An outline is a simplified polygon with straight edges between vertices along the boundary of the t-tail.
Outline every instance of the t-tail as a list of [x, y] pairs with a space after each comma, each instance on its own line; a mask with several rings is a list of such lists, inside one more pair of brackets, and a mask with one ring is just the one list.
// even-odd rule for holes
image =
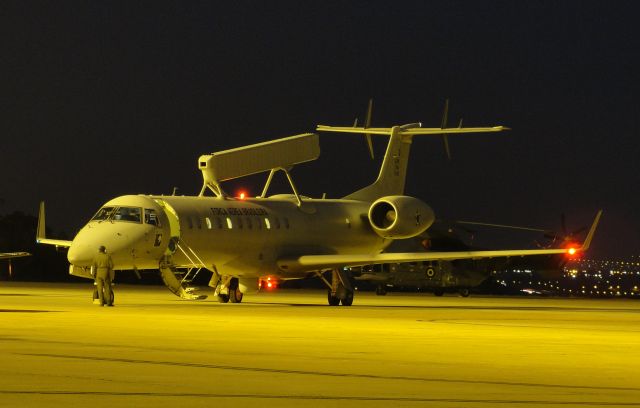
[[422, 128], [420, 123], [416, 123], [385, 128], [339, 127], [320, 125], [316, 126], [318, 131], [364, 134], [383, 135], [391, 136], [390, 138], [378, 177], [374, 183], [343, 197], [347, 199], [366, 201], [372, 202], [381, 197], [404, 194], [406, 174], [411, 144], [414, 135], [442, 135], [466, 133], [475, 133], [498, 132], [510, 129], [503, 126], [486, 127], [428, 128]]

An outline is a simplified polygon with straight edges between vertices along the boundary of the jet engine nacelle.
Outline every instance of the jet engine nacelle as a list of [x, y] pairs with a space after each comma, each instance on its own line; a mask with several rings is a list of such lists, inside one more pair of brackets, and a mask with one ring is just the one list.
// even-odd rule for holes
[[384, 238], [395, 239], [410, 238], [418, 235], [431, 226], [435, 219], [433, 210], [424, 202], [416, 198], [408, 196], [386, 196], [375, 201], [371, 206], [369, 210], [368, 217], [372, 227], [377, 234]]

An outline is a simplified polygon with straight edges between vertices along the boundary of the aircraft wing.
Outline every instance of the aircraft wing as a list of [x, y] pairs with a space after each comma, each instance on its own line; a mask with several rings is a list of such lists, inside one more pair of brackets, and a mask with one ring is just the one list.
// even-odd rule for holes
[[27, 252], [13, 252], [9, 253], [0, 253], [0, 259], [9, 259], [14, 258], [31, 256], [31, 254]]
[[62, 240], [43, 238], [37, 237], [36, 242], [36, 243], [41, 244], [50, 245], [54, 245], [57, 247], [70, 247], [72, 242], [71, 240]]
[[569, 249], [536, 249], [534, 250], [504, 250], [482, 251], [426, 252], [363, 254], [341, 255], [305, 255], [295, 258], [287, 258], [278, 260], [278, 265], [282, 270], [296, 272], [322, 270], [345, 267], [351, 267], [378, 264], [429, 261], [449, 261], [463, 259], [473, 259], [540, 255], [555, 254], [570, 254]]
[[586, 251], [589, 247], [603, 211], [600, 209], [582, 246], [578, 248], [536, 249], [502, 250], [465, 251], [435, 252], [387, 253], [376, 254], [310, 255], [280, 259], [277, 262], [280, 269], [293, 272], [316, 271], [336, 268], [360, 266], [376, 264], [430, 261], [449, 261], [463, 259], [474, 259], [504, 257], [516, 257], [540, 255], [565, 254], [570, 255]]

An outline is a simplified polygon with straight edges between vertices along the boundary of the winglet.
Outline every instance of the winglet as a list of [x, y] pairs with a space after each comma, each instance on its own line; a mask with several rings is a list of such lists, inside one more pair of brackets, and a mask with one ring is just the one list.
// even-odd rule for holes
[[587, 251], [590, 246], [592, 240], [594, 235], [603, 211], [603, 209], [599, 210], [591, 227], [580, 250], [583, 251]]
[[44, 201], [40, 202], [38, 221], [36, 233], [36, 243], [41, 244], [54, 245], [57, 247], [70, 247], [72, 242], [73, 241], [66, 240], [50, 239], [46, 238], [45, 210], [45, 205]]
[[40, 203], [39, 210], [37, 228], [36, 242], [39, 242], [46, 239], [46, 235], [45, 212], [45, 203], [46, 202], [42, 201]]

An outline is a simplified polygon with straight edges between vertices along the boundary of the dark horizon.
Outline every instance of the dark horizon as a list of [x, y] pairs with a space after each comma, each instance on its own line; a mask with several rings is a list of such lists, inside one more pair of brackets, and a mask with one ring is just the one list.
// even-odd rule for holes
[[[357, 116], [362, 123], [369, 97], [374, 99], [373, 126], [384, 126], [421, 121], [427, 127], [439, 127], [444, 100], [450, 98], [449, 126], [455, 126], [462, 117], [466, 126], [506, 125], [514, 130], [500, 134], [450, 136], [452, 161], [446, 159], [441, 138], [425, 137], [414, 139], [405, 194], [417, 196], [433, 207], [437, 217], [559, 229], [561, 214], [565, 214], [569, 231], [590, 225], [598, 208], [605, 211], [588, 257], [624, 259], [640, 254], [639, 105], [635, 90], [640, 78], [640, 36], [635, 19], [640, 8], [633, 2], [540, 2], [535, 4], [506, 2], [325, 2], [321, 4], [238, 2], [223, 4], [204, 2], [7, 2], [1, 7], [0, 131], [2, 135], [0, 215], [17, 211], [36, 215], [39, 201], [47, 202], [47, 225], [71, 236], [110, 198], [127, 194], [170, 194], [175, 186], [181, 194], [197, 194], [203, 181], [195, 161], [202, 154], [311, 131], [319, 124], [351, 125]], [[373, 181], [385, 146], [385, 137], [375, 137], [376, 161], [370, 161], [364, 139], [358, 136], [321, 134], [321, 159], [296, 167], [292, 174], [302, 195], [340, 197]], [[240, 184], [253, 194], [259, 194], [264, 177], [253, 177]], [[515, 237], [519, 244], [531, 244], [530, 238]]]

